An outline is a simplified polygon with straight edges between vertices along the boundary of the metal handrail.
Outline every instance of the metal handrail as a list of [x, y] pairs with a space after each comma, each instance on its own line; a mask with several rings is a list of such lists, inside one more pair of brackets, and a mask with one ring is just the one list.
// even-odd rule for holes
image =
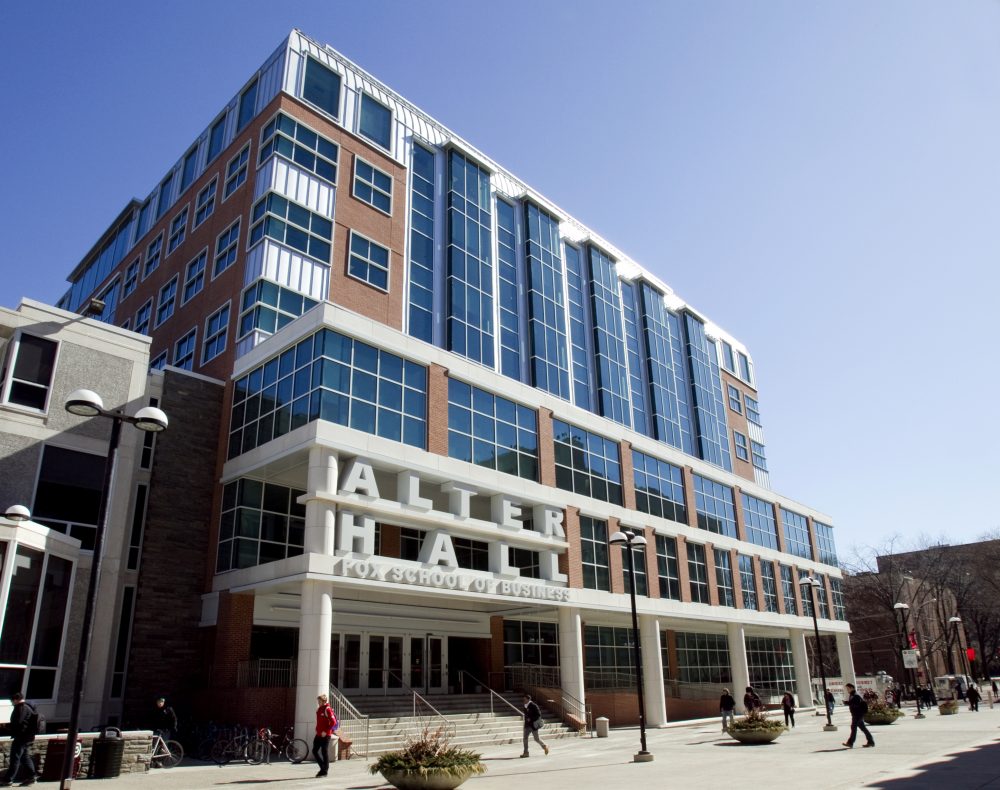
[[[443, 722], [441, 726], [448, 738], [453, 738], [457, 731], [456, 725], [437, 710], [434, 706], [415, 690], [403, 681], [401, 677], [395, 673], [389, 670], [382, 670], [383, 674], [397, 679], [401, 685], [399, 687], [411, 693], [413, 704], [413, 718], [420, 718], [417, 713], [418, 701], [433, 713], [435, 717]], [[386, 689], [388, 684], [383, 682], [383, 688]]]
[[497, 692], [468, 672], [464, 670], [459, 670], [459, 683], [464, 695], [464, 680], [466, 676], [474, 683], [482, 687], [490, 693], [490, 711], [491, 715], [495, 715], [493, 704], [493, 698], [496, 697], [515, 712], [520, 717], [524, 718], [524, 711], [518, 708]]
[[367, 757], [370, 731], [370, 719], [369, 715], [361, 713], [347, 698], [344, 694], [331, 683], [329, 689], [329, 701], [340, 723], [339, 735], [340, 739], [350, 740], [352, 753], [355, 753], [362, 757]]

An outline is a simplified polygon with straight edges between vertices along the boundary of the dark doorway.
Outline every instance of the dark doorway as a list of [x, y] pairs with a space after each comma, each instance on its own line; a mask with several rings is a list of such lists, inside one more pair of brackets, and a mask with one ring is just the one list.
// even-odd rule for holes
[[449, 686], [455, 693], [471, 693], [486, 692], [480, 684], [489, 682], [489, 676], [491, 640], [450, 636], [448, 640]]

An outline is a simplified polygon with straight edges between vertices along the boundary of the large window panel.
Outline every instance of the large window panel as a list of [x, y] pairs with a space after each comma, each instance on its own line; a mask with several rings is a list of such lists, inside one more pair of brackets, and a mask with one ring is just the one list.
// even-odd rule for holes
[[335, 118], [339, 118], [341, 79], [339, 75], [313, 58], [307, 58], [302, 93], [304, 99]]
[[8, 387], [5, 399], [8, 403], [42, 411], [46, 408], [54, 371], [57, 343], [53, 341], [27, 334], [21, 334], [16, 342]]
[[84, 550], [92, 550], [95, 539], [102, 491], [105, 460], [102, 456], [95, 455], [50, 445], [45, 445], [42, 459], [32, 512], [35, 521], [80, 540]]

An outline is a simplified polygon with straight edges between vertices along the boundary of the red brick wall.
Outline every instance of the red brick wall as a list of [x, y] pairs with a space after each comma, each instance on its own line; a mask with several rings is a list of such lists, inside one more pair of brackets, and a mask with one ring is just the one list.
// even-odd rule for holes
[[[626, 589], [623, 576], [623, 567], [624, 561], [621, 546], [616, 544], [609, 544], [609, 571], [611, 587], [611, 592], [620, 594], [626, 593]], [[613, 517], [608, 519], [607, 526], [608, 538], [620, 529], [618, 518]]]
[[620, 443], [621, 474], [624, 507], [630, 510], [636, 510], [635, 482], [632, 455], [632, 446], [630, 442], [623, 440]]
[[428, 452], [448, 456], [448, 370], [440, 365], [432, 364], [428, 371], [427, 414]]
[[553, 437], [552, 411], [541, 406], [538, 410], [538, 445], [539, 483], [548, 486], [555, 486], [554, 442]]
[[567, 551], [558, 556], [560, 572], [568, 577], [567, 586], [571, 588], [583, 588], [582, 557], [580, 543], [580, 532], [579, 509], [568, 505], [564, 512], [564, 529], [568, 546]]

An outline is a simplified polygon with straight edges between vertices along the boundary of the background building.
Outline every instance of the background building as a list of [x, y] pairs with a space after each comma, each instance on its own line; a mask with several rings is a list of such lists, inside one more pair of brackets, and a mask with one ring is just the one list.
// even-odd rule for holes
[[[291, 719], [308, 728], [316, 694], [331, 685], [361, 706], [369, 695], [454, 692], [468, 687], [545, 688], [571, 710], [585, 701], [620, 722], [636, 719], [626, 556], [608, 540], [620, 528], [642, 532], [648, 543], [635, 557], [649, 724], [715, 711], [720, 687], [755, 684], [772, 696], [792, 688], [804, 702], [810, 695], [806, 643], [813, 621], [797, 580], [805, 574], [819, 578], [819, 627], [834, 640], [845, 677], [853, 674], [830, 517], [770, 490], [756, 380], [747, 348], [616, 248], [340, 54], [294, 31], [188, 147], [147, 197], [130, 202], [72, 273], [60, 306], [76, 312], [96, 296], [105, 303], [102, 320], [150, 337], [151, 367], [168, 368], [160, 408], [199, 427], [168, 471], [164, 450], [179, 434], [164, 434], [153, 462], [124, 689], [126, 718], [137, 716], [166, 682], [172, 695], [239, 718]], [[169, 396], [172, 374], [194, 395]]]

